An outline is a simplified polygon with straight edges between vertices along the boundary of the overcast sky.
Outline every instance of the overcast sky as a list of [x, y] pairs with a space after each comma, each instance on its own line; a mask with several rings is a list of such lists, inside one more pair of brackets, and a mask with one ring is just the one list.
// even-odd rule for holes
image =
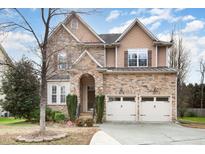
[[[113, 9], [101, 9], [94, 13], [89, 15], [81, 15], [84, 20], [99, 34], [104, 33], [121, 33], [136, 17], [140, 20], [160, 39], [165, 41], [169, 41], [170, 37], [170, 33], [174, 26], [178, 30], [182, 32], [186, 49], [190, 54], [191, 59], [191, 63], [188, 76], [186, 82], [190, 82], [192, 83], [199, 82], [200, 78], [198, 70], [199, 70], [199, 60], [201, 57], [205, 57], [205, 20], [204, 16], [205, 12], [205, 9], [119, 9], [115, 8]], [[18, 29], [15, 31], [9, 32], [6, 34], [0, 36], [0, 42], [3, 46], [7, 52], [10, 57], [15, 60], [19, 60], [23, 55], [31, 58], [38, 61], [37, 56], [32, 54], [30, 50], [35, 42], [31, 34], [27, 33], [22, 30]], [[39, 19], [39, 9], [20, 9], [21, 12], [25, 14], [29, 21], [35, 29], [39, 36], [41, 35], [42, 31], [42, 23]], [[17, 14], [9, 9], [4, 11], [7, 13], [4, 16], [0, 15], [0, 21], [10, 18], [12, 20], [18, 20]], [[52, 25], [56, 25], [58, 22], [63, 20], [63, 17], [55, 19]]]

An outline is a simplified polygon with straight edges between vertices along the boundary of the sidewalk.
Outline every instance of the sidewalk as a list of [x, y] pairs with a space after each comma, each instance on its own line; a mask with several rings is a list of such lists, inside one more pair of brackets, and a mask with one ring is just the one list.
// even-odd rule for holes
[[110, 136], [104, 132], [102, 131], [97, 131], [99, 132], [95, 133], [91, 140], [90, 145], [120, 145], [120, 143]]

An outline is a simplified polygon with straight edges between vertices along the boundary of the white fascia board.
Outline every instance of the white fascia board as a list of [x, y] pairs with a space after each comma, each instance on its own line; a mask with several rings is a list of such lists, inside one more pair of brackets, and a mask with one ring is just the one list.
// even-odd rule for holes
[[95, 35], [98, 39], [104, 43], [106, 42], [101, 38], [100, 37], [87, 23], [78, 15], [76, 13], [76, 15], [83, 24]]
[[125, 29], [125, 30], [117, 39], [115, 42], [117, 42], [121, 40], [131, 29], [137, 22], [141, 28], [154, 40], [155, 40], [159, 41], [157, 37], [148, 30], [145, 25], [136, 18], [130, 25], [130, 26], [127, 27], [129, 28]]
[[83, 56], [85, 56], [86, 53], [98, 66], [103, 67], [90, 53], [89, 53], [86, 49], [76, 60], [73, 64], [74, 65], [78, 63]]
[[81, 42], [80, 41], [68, 28], [63, 24], [62, 23], [63, 28], [74, 38], [77, 42]]

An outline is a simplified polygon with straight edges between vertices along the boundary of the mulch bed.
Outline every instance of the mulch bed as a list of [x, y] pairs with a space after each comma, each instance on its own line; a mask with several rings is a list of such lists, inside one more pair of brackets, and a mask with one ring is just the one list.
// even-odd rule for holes
[[194, 123], [184, 124], [181, 123], [182, 126], [193, 128], [205, 129], [205, 124]]
[[[65, 132], [69, 135], [68, 136], [62, 139], [52, 141], [42, 142], [37, 142], [39, 143], [34, 142], [30, 143], [20, 142], [16, 142], [16, 137], [17, 137], [22, 134], [17, 133], [13, 133], [11, 134], [7, 133], [0, 135], [0, 145], [13, 145], [20, 144], [20, 145], [24, 144], [28, 145], [32, 144], [45, 145], [87, 145], [89, 144], [91, 140], [93, 135], [100, 129], [96, 127], [73, 127], [71, 128], [64, 128], [63, 132]], [[56, 127], [57, 130], [60, 130], [58, 129], [60, 128]]]

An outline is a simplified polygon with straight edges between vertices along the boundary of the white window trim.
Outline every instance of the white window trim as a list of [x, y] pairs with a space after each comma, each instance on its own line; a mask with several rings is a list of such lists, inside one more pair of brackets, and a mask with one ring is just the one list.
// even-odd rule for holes
[[[55, 105], [53, 106], [58, 105], [66, 105], [66, 97], [70, 92], [70, 82], [48, 82], [47, 89], [47, 93], [48, 103], [46, 104], [51, 105]], [[56, 86], [57, 88], [57, 92], [56, 94], [57, 98], [57, 102], [55, 103], [52, 102], [52, 86]], [[64, 86], [65, 86], [65, 103], [61, 103], [61, 87]]]
[[[148, 67], [149, 60], [148, 57], [148, 48], [130, 48], [132, 49], [128, 49], [128, 54], [127, 58], [128, 60], [127, 59], [128, 65], [128, 67]], [[147, 66], [139, 66], [139, 62], [138, 59], [139, 61], [138, 57], [140, 56], [137, 56], [137, 66], [129, 66], [129, 53], [136, 53], [143, 52], [143, 49], [145, 53], [146, 51], [147, 57]]]

